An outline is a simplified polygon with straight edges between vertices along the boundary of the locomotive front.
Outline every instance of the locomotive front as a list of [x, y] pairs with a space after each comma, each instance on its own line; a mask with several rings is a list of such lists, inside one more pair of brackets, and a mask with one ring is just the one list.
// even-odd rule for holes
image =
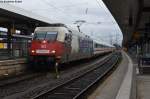
[[31, 43], [30, 52], [30, 61], [32, 61], [32, 63], [55, 63], [55, 62], [60, 60], [64, 50], [62, 49], [64, 49], [64, 45], [63, 42], [62, 42], [58, 40], [59, 32], [60, 31], [54, 30], [54, 31], [50, 29], [46, 30], [47, 29], [42, 30], [44, 31], [40, 30], [35, 31], [33, 39]]

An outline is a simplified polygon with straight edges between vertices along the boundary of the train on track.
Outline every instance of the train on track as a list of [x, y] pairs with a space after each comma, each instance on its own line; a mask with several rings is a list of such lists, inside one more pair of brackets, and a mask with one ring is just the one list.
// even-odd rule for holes
[[33, 64], [37, 64], [42, 62], [46, 62], [52, 64], [59, 63], [57, 64], [63, 63], [67, 63], [73, 61], [89, 58], [99, 55], [103, 53], [106, 53], [114, 51], [114, 46], [110, 46], [102, 44], [99, 42], [92, 39], [88, 36], [83, 33], [73, 30], [67, 27], [66, 25], [62, 24], [52, 24], [51, 26], [47, 27], [36, 27], [33, 38], [31, 42], [30, 51], [29, 49], [30, 58], [30, 62]]

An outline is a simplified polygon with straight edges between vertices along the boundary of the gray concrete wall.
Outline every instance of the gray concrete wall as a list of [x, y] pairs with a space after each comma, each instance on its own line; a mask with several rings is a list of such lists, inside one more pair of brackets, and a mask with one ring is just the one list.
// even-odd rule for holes
[[8, 60], [0, 61], [0, 78], [5, 77], [6, 77], [19, 74], [22, 73], [27, 69], [26, 64], [26, 62], [27, 64], [26, 59], [17, 59], [15, 60]]

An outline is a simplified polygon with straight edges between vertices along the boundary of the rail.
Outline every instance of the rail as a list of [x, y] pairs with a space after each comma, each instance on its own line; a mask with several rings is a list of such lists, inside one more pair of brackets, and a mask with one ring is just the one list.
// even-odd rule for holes
[[54, 88], [47, 90], [40, 94], [32, 98], [33, 99], [44, 99], [42, 98], [47, 99], [45, 98], [50, 99], [67, 99], [65, 98], [70, 99], [77, 99], [81, 97], [84, 92], [85, 92], [98, 81], [99, 81], [114, 67], [119, 60], [121, 56], [121, 54], [120, 53], [116, 53], [114, 54], [110, 57], [103, 61], [104, 62], [100, 64], [95, 68], [85, 72], [84, 74], [80, 75], [77, 77], [70, 79], [72, 80], [67, 81], [62, 84], [57, 86]]

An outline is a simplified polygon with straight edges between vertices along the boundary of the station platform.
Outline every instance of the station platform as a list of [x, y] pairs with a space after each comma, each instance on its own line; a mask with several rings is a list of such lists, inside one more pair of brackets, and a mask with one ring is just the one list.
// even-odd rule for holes
[[123, 56], [122, 60], [120, 64], [112, 74], [107, 78], [106, 79], [104, 82], [100, 83], [100, 86], [87, 98], [90, 99], [136, 99], [136, 76], [135, 72], [136, 68], [131, 59], [127, 54], [128, 53], [126, 53], [122, 51], [122, 56]]
[[11, 60], [15, 60], [20, 58], [22, 57], [17, 57], [6, 55], [1, 55], [0, 53], [1, 57], [0, 55], [0, 61]]
[[26, 64], [25, 66], [26, 62], [26, 59], [24, 58], [18, 58], [14, 59], [8, 58], [10, 59], [6, 58], [8, 59], [1, 59], [0, 62], [0, 78], [10, 77], [11, 76], [19, 74], [25, 71], [26, 69]]
[[137, 99], [150, 99], [150, 75], [138, 75], [137, 78], [137, 85], [138, 83], [137, 90]]
[[137, 70], [137, 74], [136, 72], [137, 76], [136, 74], [137, 86], [137, 99], [150, 99], [150, 65], [146, 64], [142, 65], [139, 70], [138, 68]]

